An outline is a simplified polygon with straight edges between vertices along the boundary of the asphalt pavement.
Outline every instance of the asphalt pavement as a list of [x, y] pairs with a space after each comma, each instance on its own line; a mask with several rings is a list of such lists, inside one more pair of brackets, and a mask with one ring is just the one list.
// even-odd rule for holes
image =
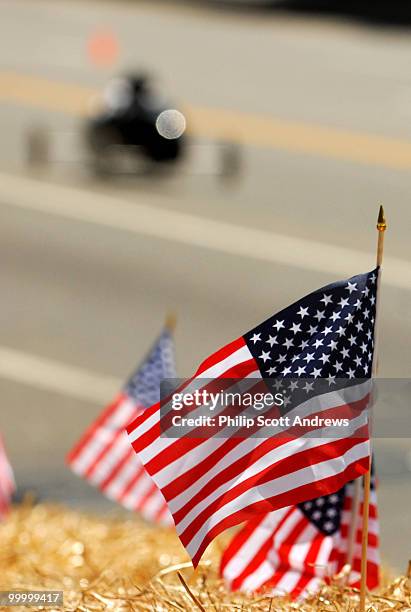
[[[176, 339], [180, 375], [190, 375], [202, 358], [301, 295], [336, 279], [373, 268], [375, 257], [377, 204], [384, 201], [389, 222], [381, 313], [380, 376], [407, 378], [410, 370], [411, 304], [410, 260], [411, 82], [409, 75], [411, 41], [408, 31], [282, 13], [213, 11], [210, 7], [158, 3], [1, 0], [0, 117], [0, 266], [2, 285], [0, 372], [3, 404], [0, 420], [21, 490], [33, 489], [42, 497], [102, 510], [111, 506], [64, 467], [64, 454], [149, 347], [170, 308], [178, 312]], [[186, 108], [193, 145], [192, 161], [175, 175], [138, 178], [123, 177], [107, 184], [96, 181], [90, 174], [81, 154], [81, 130], [93, 100], [109, 76], [137, 66], [158, 74], [159, 85]], [[390, 563], [402, 570], [410, 554], [410, 440], [376, 440], [377, 463], [380, 475], [383, 552]], [[120, 55], [115, 65], [105, 69], [94, 66], [87, 56], [87, 40], [97, 29], [109, 29], [119, 39]], [[38, 124], [48, 129], [54, 147], [51, 165], [36, 172], [25, 165], [27, 131]], [[215, 172], [220, 143], [228, 139], [241, 146], [244, 170], [236, 182], [222, 183]]]

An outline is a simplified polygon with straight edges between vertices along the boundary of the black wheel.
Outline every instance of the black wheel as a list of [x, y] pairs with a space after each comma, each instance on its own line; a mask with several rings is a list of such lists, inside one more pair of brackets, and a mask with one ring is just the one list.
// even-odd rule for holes
[[151, 160], [155, 162], [175, 162], [179, 160], [182, 155], [183, 149], [183, 139], [181, 138], [168, 140], [155, 133], [153, 137], [148, 139], [143, 146], [143, 149]]
[[222, 143], [220, 155], [220, 170], [219, 175], [222, 180], [232, 180], [240, 176], [243, 165], [242, 150], [240, 145], [231, 142]]
[[26, 136], [26, 162], [29, 167], [39, 167], [46, 166], [50, 160], [50, 147], [49, 134], [45, 127], [36, 126], [29, 129]]

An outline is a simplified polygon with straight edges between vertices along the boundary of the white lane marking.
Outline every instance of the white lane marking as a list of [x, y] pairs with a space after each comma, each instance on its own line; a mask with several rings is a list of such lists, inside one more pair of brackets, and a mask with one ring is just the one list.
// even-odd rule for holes
[[117, 379], [111, 377], [100, 375], [59, 362], [16, 350], [8, 347], [0, 346], [0, 377], [13, 381], [20, 384], [25, 384], [40, 390], [53, 392], [79, 400], [105, 405], [111, 400], [121, 387], [121, 382]]
[[[279, 234], [272, 232], [213, 220], [177, 211], [132, 202], [110, 195], [105, 195], [76, 188], [46, 183], [28, 177], [0, 174], [0, 204], [53, 215], [58, 217], [97, 225], [155, 238], [243, 257], [295, 267], [298, 269], [330, 274], [334, 279], [369, 270], [374, 266], [374, 256], [361, 251]], [[394, 257], [387, 256], [384, 261], [384, 284], [407, 290], [411, 290], [410, 262]]]

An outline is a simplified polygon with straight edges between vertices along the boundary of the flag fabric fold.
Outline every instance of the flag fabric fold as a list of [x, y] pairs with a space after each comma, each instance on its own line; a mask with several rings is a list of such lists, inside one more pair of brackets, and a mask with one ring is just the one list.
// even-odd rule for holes
[[5, 446], [0, 435], [0, 520], [5, 518], [10, 509], [12, 495], [15, 489], [15, 484], [13, 472], [7, 456]]
[[[140, 415], [127, 428], [134, 449], [162, 492], [173, 516], [178, 534], [196, 566], [209, 543], [225, 529], [276, 510], [337, 491], [346, 483], [367, 471], [370, 451], [367, 424], [358, 412], [353, 419], [351, 433], [328, 439], [324, 428], [318, 427], [318, 436], [295, 436], [290, 439], [274, 437], [251, 437], [246, 432], [227, 439], [214, 435], [208, 439], [183, 436], [179, 438], [168, 438], [161, 422], [161, 403], [157, 403]], [[346, 280], [333, 283], [306, 296], [216, 352], [202, 363], [193, 377], [185, 383], [184, 392], [203, 388], [211, 380], [223, 381], [228, 378], [240, 380], [253, 379], [257, 382], [269, 378], [327, 380], [327, 389], [312, 405], [322, 410], [345, 409], [354, 402], [366, 406], [369, 401], [374, 331], [376, 294], [378, 269]], [[335, 379], [347, 379], [347, 388], [334, 391]]]
[[[350, 482], [335, 493], [263, 515], [255, 521], [249, 521], [232, 539], [222, 556], [220, 571], [230, 589], [252, 592], [267, 588], [273, 595], [286, 595], [294, 599], [299, 599], [317, 590], [330, 577], [340, 572], [347, 563], [350, 531], [351, 525], [355, 525], [354, 547], [348, 585], [359, 588], [361, 558], [363, 495], [362, 486], [359, 504], [354, 504], [354, 482]], [[372, 477], [367, 562], [367, 588], [371, 590], [379, 585], [380, 556], [379, 551], [379, 527], [375, 481]]]
[[132, 375], [118, 395], [89, 428], [67, 456], [67, 462], [73, 471], [101, 490], [108, 498], [123, 505], [127, 509], [140, 513], [145, 519], [167, 525], [173, 525], [173, 520], [169, 512], [163, 496], [131, 447], [125, 430], [126, 426], [148, 407], [159, 400], [161, 379], [174, 378], [176, 374], [174, 348], [174, 342], [171, 334], [167, 328], [162, 333], [143, 362]]

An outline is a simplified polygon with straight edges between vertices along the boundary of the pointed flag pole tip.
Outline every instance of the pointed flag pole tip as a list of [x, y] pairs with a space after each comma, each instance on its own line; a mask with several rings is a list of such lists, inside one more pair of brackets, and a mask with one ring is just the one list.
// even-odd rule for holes
[[174, 332], [177, 324], [177, 316], [175, 312], [169, 312], [166, 317], [165, 323], [165, 327], [171, 332]]
[[387, 228], [387, 224], [385, 216], [384, 209], [382, 205], [380, 205], [377, 223], [377, 230], [380, 231], [385, 231]]

